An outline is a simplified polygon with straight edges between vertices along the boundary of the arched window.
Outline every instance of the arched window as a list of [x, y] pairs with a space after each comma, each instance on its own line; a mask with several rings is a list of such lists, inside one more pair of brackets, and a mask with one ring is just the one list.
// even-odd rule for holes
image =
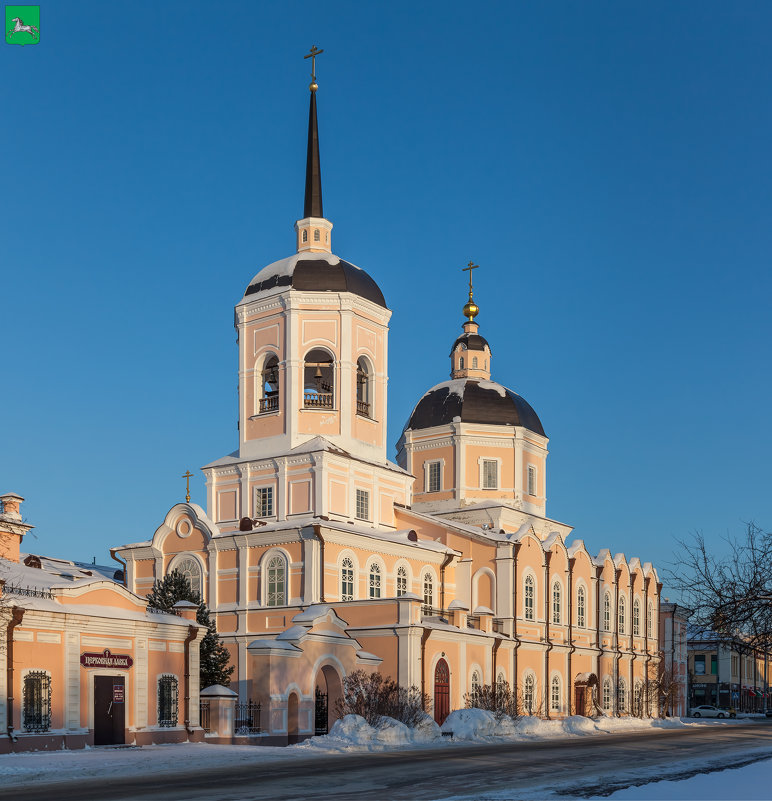
[[352, 559], [345, 557], [341, 563], [341, 601], [350, 601], [354, 599], [354, 567]]
[[586, 626], [586, 600], [585, 591], [583, 586], [579, 586], [577, 590], [577, 626], [583, 628]]
[[653, 616], [653, 604], [649, 600], [647, 610], [647, 637], [652, 639], [653, 622], [652, 624]]
[[25, 731], [32, 732], [44, 732], [49, 730], [51, 725], [51, 676], [45, 671], [29, 671], [24, 677], [23, 686], [22, 717], [22, 724]]
[[552, 677], [551, 686], [551, 710], [559, 712], [561, 707], [561, 691], [560, 678], [556, 675]]
[[611, 606], [610, 595], [607, 591], [604, 595], [603, 622], [603, 630], [607, 632], [611, 631]]
[[633, 693], [633, 706], [632, 713], [638, 717], [643, 717], [644, 713], [643, 683], [639, 680], [636, 680]]
[[479, 706], [481, 699], [481, 684], [479, 671], [475, 670], [472, 674], [471, 681], [471, 701], [474, 708]]
[[617, 710], [620, 714], [626, 711], [627, 692], [625, 678], [619, 678], [618, 687]]
[[407, 570], [403, 564], [397, 569], [396, 586], [396, 595], [399, 597], [406, 594], [407, 590]]
[[279, 362], [278, 357], [274, 354], [270, 354], [266, 356], [261, 373], [261, 382], [258, 413], [264, 413], [279, 410]]
[[320, 239], [320, 232], [317, 228], [314, 231], [314, 241], [319, 243]]
[[158, 725], [162, 727], [173, 727], [177, 726], [178, 718], [178, 681], [176, 677], [171, 675], [162, 675], [158, 680]]
[[552, 622], [555, 624], [560, 624], [561, 620], [561, 587], [558, 581], [553, 582], [552, 595]]
[[459, 365], [460, 369], [464, 369], [464, 357], [460, 357]]
[[434, 607], [433, 600], [433, 578], [431, 573], [426, 572], [423, 577], [423, 597], [424, 605], [428, 611]]
[[535, 680], [533, 674], [529, 674], [525, 677], [523, 695], [523, 707], [526, 714], [531, 715], [534, 713], [535, 707]]
[[372, 563], [369, 572], [369, 598], [381, 598], [381, 571], [380, 566], [376, 563]]
[[535, 588], [533, 576], [529, 574], [525, 577], [524, 592], [524, 616], [526, 620], [535, 620], [535, 612], [534, 608], [535, 598]]
[[619, 597], [618, 616], [618, 633], [623, 634], [625, 633], [626, 623], [626, 618], [625, 599], [624, 595]]
[[307, 353], [304, 360], [304, 407], [330, 409], [334, 408], [334, 372], [333, 359], [327, 351], [317, 348]]
[[611, 708], [611, 691], [612, 691], [610, 678], [606, 677], [603, 682], [602, 693], [602, 707], [604, 711], [609, 711]]
[[265, 570], [266, 592], [266, 605], [270, 607], [284, 606], [287, 604], [286, 595], [286, 561], [282, 555], [276, 554], [269, 559]]
[[499, 672], [496, 682], [496, 708], [502, 710], [507, 699], [507, 682], [503, 672]]
[[187, 580], [193, 592], [201, 598], [202, 592], [202, 578], [200, 565], [196, 559], [192, 557], [185, 557], [174, 563], [173, 570], [183, 575]]
[[478, 367], [478, 361], [477, 357], [473, 357], [472, 362], [472, 368], [474, 369]]
[[304, 243], [308, 241], [308, 232], [305, 228], [302, 232], [302, 242]]
[[633, 636], [640, 636], [640, 604], [638, 600], [639, 599], [635, 599], [633, 605]]
[[372, 371], [370, 370], [366, 359], [360, 357], [357, 362], [356, 413], [366, 417], [371, 417], [372, 391]]

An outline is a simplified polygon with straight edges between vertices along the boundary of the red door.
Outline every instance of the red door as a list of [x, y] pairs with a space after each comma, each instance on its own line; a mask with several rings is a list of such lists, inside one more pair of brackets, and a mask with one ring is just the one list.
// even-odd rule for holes
[[440, 726], [444, 721], [450, 712], [449, 689], [449, 670], [447, 662], [441, 658], [438, 662], [435, 669], [434, 684], [434, 719]]

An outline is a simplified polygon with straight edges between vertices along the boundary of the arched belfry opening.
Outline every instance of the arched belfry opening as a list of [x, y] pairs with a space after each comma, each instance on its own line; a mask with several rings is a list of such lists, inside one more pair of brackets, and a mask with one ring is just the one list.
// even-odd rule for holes
[[304, 408], [317, 408], [330, 409], [334, 408], [334, 363], [333, 358], [327, 351], [318, 348], [310, 351], [306, 354], [304, 361], [304, 399], [303, 404]]
[[359, 415], [370, 418], [372, 414], [373, 388], [372, 390], [373, 372], [367, 359], [360, 357], [357, 362], [356, 411]]
[[279, 410], [279, 362], [278, 357], [274, 354], [268, 354], [264, 361], [260, 376], [261, 381], [260, 386], [259, 407], [258, 412], [262, 414], [268, 412]]

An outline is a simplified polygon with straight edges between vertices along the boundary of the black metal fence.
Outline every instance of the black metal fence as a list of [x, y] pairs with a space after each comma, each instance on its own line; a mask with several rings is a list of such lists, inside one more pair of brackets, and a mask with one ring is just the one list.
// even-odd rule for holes
[[211, 729], [210, 718], [210, 706], [209, 701], [200, 701], [200, 724], [204, 731], [208, 733]]
[[262, 732], [261, 723], [261, 703], [250, 701], [243, 703], [237, 703], [235, 707], [234, 734], [242, 736], [247, 735], [258, 734]]

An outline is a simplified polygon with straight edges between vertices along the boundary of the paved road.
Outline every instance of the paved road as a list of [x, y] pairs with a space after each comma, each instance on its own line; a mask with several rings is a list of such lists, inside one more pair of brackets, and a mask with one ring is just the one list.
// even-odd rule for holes
[[0, 789], [0, 797], [24, 801], [120, 801], [139, 799], [146, 801], [291, 801], [298, 799], [357, 801], [377, 799], [429, 800], [461, 795], [484, 797], [485, 793], [511, 789], [513, 798], [530, 798], [528, 787], [567, 782], [574, 788], [593, 786], [596, 791], [630, 770], [653, 770], [659, 775], [687, 769], [678, 763], [711, 757], [727, 764], [740, 761], [764, 748], [772, 757], [772, 725], [762, 721], [745, 724], [697, 727], [536, 743], [519, 743], [471, 746], [462, 744], [433, 749], [372, 754], [329, 755], [325, 757], [252, 765], [235, 769], [216, 769], [161, 778], [140, 776], [108, 782], [49, 783], [37, 787]]

